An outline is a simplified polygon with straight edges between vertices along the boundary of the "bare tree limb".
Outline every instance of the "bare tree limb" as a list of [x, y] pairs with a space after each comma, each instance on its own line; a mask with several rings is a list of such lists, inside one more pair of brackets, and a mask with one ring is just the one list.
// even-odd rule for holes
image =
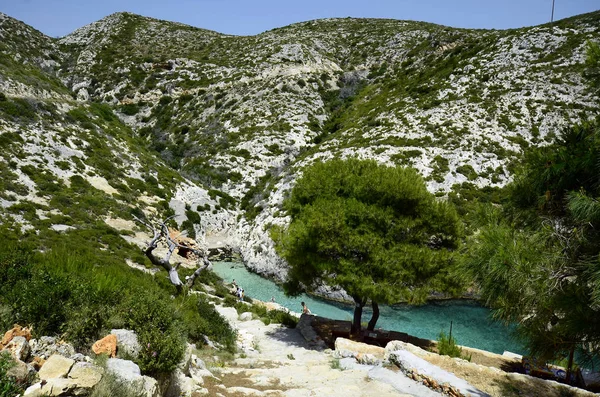
[[206, 256], [202, 256], [203, 265], [197, 269], [195, 271], [191, 276], [186, 277], [186, 285], [189, 289], [190, 288], [192, 287], [194, 283], [196, 278], [200, 275], [203, 270], [206, 270], [211, 268], [211, 264], [207, 257]]
[[[210, 268], [211, 264], [203, 251], [186, 246], [180, 244], [171, 237], [169, 229], [166, 222], [175, 216], [172, 216], [159, 223], [157, 227], [135, 216], [134, 217], [136, 220], [150, 229], [153, 233], [153, 238], [148, 242], [147, 246], [144, 250], [145, 254], [154, 265], [159, 266], [167, 270], [171, 284], [175, 285], [180, 292], [184, 284], [180, 278], [177, 269], [179, 265], [171, 265], [170, 260], [175, 249], [183, 249], [190, 250], [197, 258], [199, 262], [202, 261], [202, 265], [190, 276], [186, 277], [186, 281], [185, 285], [189, 288], [193, 286], [196, 278], [200, 275], [203, 270]], [[168, 250], [164, 257], [161, 259], [154, 255], [154, 251], [158, 246], [159, 240], [164, 240], [168, 247]]]

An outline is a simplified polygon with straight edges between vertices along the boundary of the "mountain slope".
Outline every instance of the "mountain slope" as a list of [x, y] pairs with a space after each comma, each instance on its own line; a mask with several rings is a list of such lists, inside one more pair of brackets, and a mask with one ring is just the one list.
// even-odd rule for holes
[[[64, 83], [60, 67], [66, 56], [60, 49], [56, 41], [7, 16], [0, 15], [0, 34], [3, 38], [0, 56], [0, 142], [3, 150], [0, 159], [0, 207], [2, 236], [6, 239], [26, 241], [43, 250], [63, 244], [90, 246], [97, 249], [109, 250], [122, 258], [146, 265], [150, 264], [135, 245], [131, 245], [121, 238], [140, 244], [144, 237], [134, 223], [133, 215], [164, 217], [173, 213], [177, 214], [179, 222], [192, 235], [202, 230], [204, 226], [185, 223], [185, 213], [194, 212], [176, 200], [177, 190], [190, 191], [197, 196], [197, 204], [210, 211], [221, 206], [206, 190], [186, 180], [160, 160], [129, 127], [119, 120], [109, 105], [96, 102], [77, 101]], [[203, 220], [205, 225], [211, 221], [210, 215]]]
[[[418, 22], [374, 19], [326, 19], [295, 24], [253, 36], [238, 37], [126, 13], [116, 13], [56, 41], [6, 16], [1, 16], [0, 91], [9, 96], [2, 107], [2, 139], [30, 141], [31, 149], [15, 162], [6, 153], [4, 164], [12, 184], [5, 191], [21, 190], [13, 202], [3, 196], [3, 208], [41, 196], [25, 178], [23, 168], [32, 165], [65, 183], [76, 173], [89, 181], [97, 174], [117, 191], [110, 198], [131, 208], [142, 206], [138, 195], [161, 196], [163, 211], [177, 211], [179, 225], [188, 218], [187, 227], [211, 244], [229, 244], [239, 248], [246, 263], [255, 270], [282, 278], [286, 267], [275, 255], [268, 233], [269, 226], [288, 222], [279, 205], [306, 164], [333, 157], [359, 156], [390, 164], [413, 165], [425, 176], [429, 189], [442, 197], [452, 192], [465, 194], [478, 188], [503, 186], [510, 180], [511, 166], [528, 146], [548, 143], [562, 126], [596, 115], [600, 106], [581, 77], [587, 41], [600, 39], [600, 11], [541, 26], [503, 31], [458, 29]], [[201, 226], [190, 227], [194, 213], [201, 215]], [[27, 116], [13, 115], [20, 102]]]

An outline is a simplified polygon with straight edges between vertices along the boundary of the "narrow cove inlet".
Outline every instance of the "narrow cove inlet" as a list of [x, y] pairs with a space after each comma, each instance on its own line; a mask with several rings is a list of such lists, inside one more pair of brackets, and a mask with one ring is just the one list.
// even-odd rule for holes
[[[513, 329], [491, 319], [491, 311], [472, 300], [450, 300], [434, 302], [420, 306], [400, 305], [380, 306], [380, 316], [376, 327], [389, 330], [404, 332], [417, 337], [436, 340], [442, 330], [448, 335], [452, 321], [452, 334], [456, 339], [458, 344], [501, 354], [506, 350], [521, 354], [525, 352], [523, 347], [512, 335]], [[234, 279], [244, 289], [247, 296], [264, 301], [269, 301], [273, 298], [277, 303], [295, 312], [301, 312], [301, 301], [305, 302], [313, 314], [327, 318], [351, 321], [354, 306], [317, 298], [304, 294], [297, 297], [289, 297], [285, 295], [282, 288], [272, 281], [250, 272], [241, 262], [214, 262], [213, 271], [229, 283]], [[365, 307], [363, 314], [363, 322], [367, 322], [371, 316], [370, 307]]]

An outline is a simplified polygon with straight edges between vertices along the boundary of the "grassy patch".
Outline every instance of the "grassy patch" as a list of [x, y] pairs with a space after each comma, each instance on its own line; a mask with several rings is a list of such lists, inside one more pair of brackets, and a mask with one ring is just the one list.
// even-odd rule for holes
[[3, 352], [0, 352], [0, 396], [5, 397], [10, 397], [14, 396], [19, 395], [24, 392], [24, 386], [27, 385], [20, 384], [12, 377], [8, 375], [8, 371], [16, 364], [10, 353], [7, 351]]

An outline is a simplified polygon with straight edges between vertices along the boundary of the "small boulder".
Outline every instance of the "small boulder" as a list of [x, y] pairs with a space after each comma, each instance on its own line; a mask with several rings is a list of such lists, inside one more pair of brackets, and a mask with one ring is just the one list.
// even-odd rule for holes
[[28, 342], [26, 338], [22, 336], [14, 336], [6, 345], [4, 349], [10, 351], [13, 355], [15, 357], [19, 360], [26, 361], [29, 356], [31, 349]]
[[119, 378], [123, 380], [128, 382], [132, 382], [141, 379], [141, 372], [139, 366], [132, 361], [114, 358], [110, 358], [107, 362], [106, 367], [108, 371], [114, 374]]
[[15, 378], [19, 382], [26, 382], [31, 380], [35, 376], [36, 372], [34, 367], [20, 360], [15, 360], [15, 365], [10, 368], [6, 373], [9, 376]]
[[26, 389], [23, 395], [25, 397], [39, 397], [43, 396], [47, 394], [42, 391], [43, 387], [43, 385], [39, 382], [34, 384], [33, 384]]
[[101, 380], [104, 370], [100, 367], [97, 366], [90, 363], [82, 362], [76, 362], [73, 366], [68, 375], [68, 379], [72, 380], [76, 387], [77, 388], [89, 389], [93, 387]]
[[47, 380], [53, 378], [65, 378], [69, 372], [75, 361], [57, 354], [50, 357], [44, 364], [41, 368], [38, 374], [40, 379]]
[[214, 375], [208, 370], [204, 361], [196, 356], [197, 355], [192, 355], [192, 357], [189, 369], [189, 374], [194, 381], [199, 385], [203, 385], [205, 377], [214, 377]]
[[203, 335], [202, 335], [204, 343], [209, 347], [215, 349], [213, 348], [218, 348], [218, 344], [210, 340], [211, 339], [207, 337], [209, 336]]
[[117, 340], [117, 345], [120, 352], [124, 352], [133, 358], [137, 358], [141, 350], [141, 345], [139, 344], [137, 335], [134, 331], [130, 330], [122, 329], [111, 329], [111, 334], [116, 336]]
[[142, 376], [139, 366], [132, 361], [115, 358], [109, 358], [106, 364], [107, 371], [113, 374], [118, 378], [137, 387], [141, 387], [143, 389], [145, 397], [158, 397], [160, 394], [158, 383], [155, 379], [147, 376]]
[[265, 392], [247, 387], [234, 386], [232, 387], [226, 388], [227, 393], [233, 394], [234, 395], [238, 395], [256, 397], [261, 397], [266, 395]]
[[377, 346], [369, 345], [364, 343], [356, 342], [344, 338], [338, 337], [335, 341], [335, 349], [334, 356], [340, 358], [354, 357], [358, 359], [358, 355], [373, 362], [381, 362], [384, 356], [385, 350], [384, 348]]
[[64, 378], [53, 378], [46, 381], [39, 382], [27, 388], [23, 395], [25, 397], [59, 396], [63, 396], [72, 395], [71, 392], [75, 389], [75, 385], [69, 380]]
[[472, 397], [477, 396], [483, 396], [487, 394], [475, 388], [463, 379], [459, 378], [454, 374], [444, 370], [413, 354], [405, 350], [399, 350], [394, 352], [390, 353], [390, 361], [397, 365], [403, 373], [417, 374], [420, 381], [426, 385], [431, 387], [435, 384], [436, 385], [447, 383], [451, 386], [449, 396], [454, 393], [458, 396]]
[[51, 389], [48, 395], [51, 396], [66, 396], [71, 395], [71, 393], [75, 388], [75, 384], [68, 379], [60, 378], [54, 378], [49, 380], [45, 386], [50, 385]]
[[77, 100], [80, 101], [88, 101], [90, 97], [88, 92], [86, 88], [81, 88], [77, 93]]
[[20, 336], [24, 337], [27, 341], [31, 340], [31, 330], [27, 327], [22, 327], [18, 324], [14, 324], [13, 328], [5, 333], [0, 343], [0, 351], [15, 337]]
[[144, 376], [140, 379], [142, 379], [142, 386], [146, 397], [159, 397], [160, 395], [160, 391], [158, 383], [158, 381], [152, 377]]
[[194, 354], [193, 353], [191, 357], [191, 361], [190, 365], [194, 368], [205, 369], [207, 369], [205, 362]]
[[178, 396], [183, 397], [191, 397], [196, 388], [196, 383], [193, 378], [186, 377], [184, 373], [179, 369], [175, 369], [171, 374], [169, 385], [166, 395]]
[[251, 312], [244, 312], [239, 315], [239, 320], [242, 321], [249, 321], [253, 319], [253, 313]]
[[207, 369], [202, 369], [196, 368], [190, 370], [190, 375], [193, 380], [199, 385], [203, 385], [204, 383], [204, 378], [217, 378]]
[[116, 357], [117, 345], [117, 336], [112, 334], [109, 335], [94, 343], [92, 347], [93, 352], [98, 355], [101, 354], [108, 354], [112, 358]]

